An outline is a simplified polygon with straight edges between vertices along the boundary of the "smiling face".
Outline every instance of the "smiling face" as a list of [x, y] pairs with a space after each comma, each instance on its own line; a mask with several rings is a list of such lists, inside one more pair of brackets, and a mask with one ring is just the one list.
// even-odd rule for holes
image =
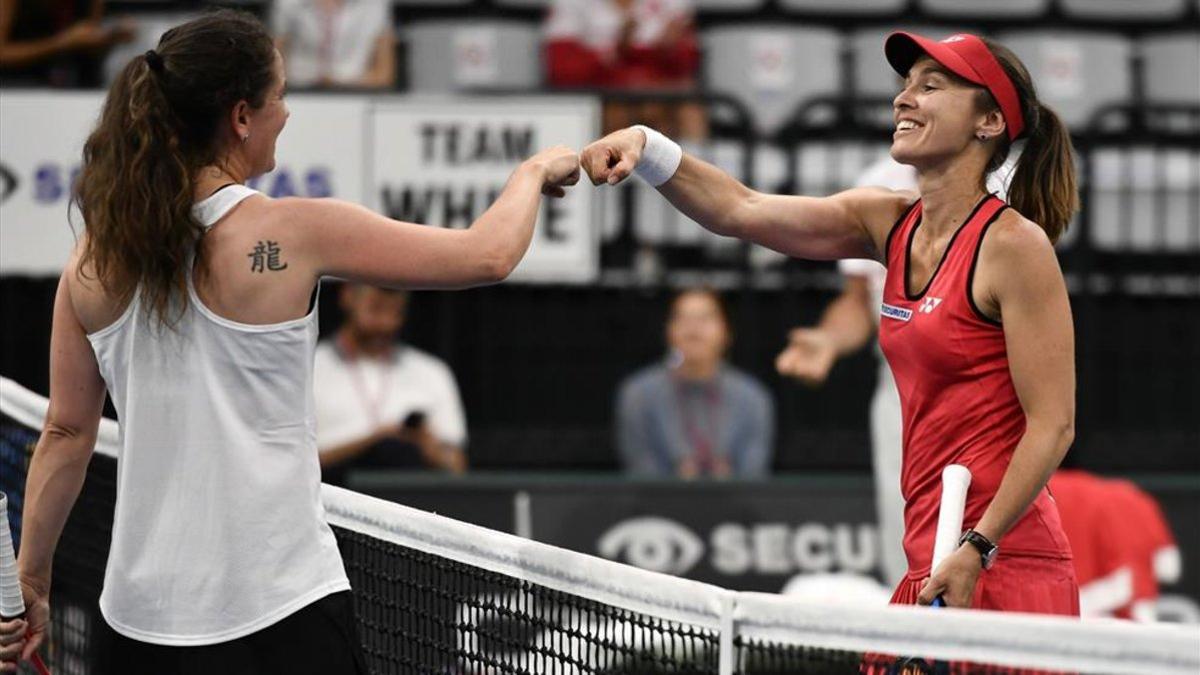
[[913, 64], [906, 78], [902, 89], [893, 102], [894, 118], [896, 125], [890, 154], [896, 161], [921, 169], [960, 155], [974, 145], [981, 129], [989, 125], [988, 114], [981, 111], [978, 105], [979, 88], [954, 75], [928, 56], [922, 56]]

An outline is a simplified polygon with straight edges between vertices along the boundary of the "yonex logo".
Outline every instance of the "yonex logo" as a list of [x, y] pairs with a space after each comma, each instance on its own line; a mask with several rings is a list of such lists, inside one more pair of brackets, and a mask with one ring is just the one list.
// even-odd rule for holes
[[931, 314], [938, 305], [942, 302], [941, 298], [934, 297], [930, 296], [925, 298], [919, 309], [921, 313]]
[[947, 44], [952, 43], [964, 41], [966, 37], [960, 34], [957, 34], [941, 40], [943, 44]]

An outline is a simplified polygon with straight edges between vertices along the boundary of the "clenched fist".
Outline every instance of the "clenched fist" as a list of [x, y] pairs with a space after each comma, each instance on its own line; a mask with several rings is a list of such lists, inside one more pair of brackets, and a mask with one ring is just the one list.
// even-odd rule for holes
[[548, 196], [562, 198], [565, 194], [565, 187], [576, 184], [580, 176], [580, 160], [576, 152], [568, 147], [560, 145], [543, 150], [528, 159], [526, 163], [536, 168], [542, 177], [542, 193]]
[[606, 184], [615, 186], [631, 174], [639, 161], [646, 143], [646, 136], [641, 130], [631, 127], [614, 132], [584, 148], [581, 155], [581, 164], [594, 185]]
[[831, 339], [822, 330], [814, 328], [802, 328], [791, 331], [788, 345], [776, 358], [776, 370], [782, 375], [795, 378], [810, 386], [820, 386], [825, 382], [833, 365], [837, 358], [837, 350]]

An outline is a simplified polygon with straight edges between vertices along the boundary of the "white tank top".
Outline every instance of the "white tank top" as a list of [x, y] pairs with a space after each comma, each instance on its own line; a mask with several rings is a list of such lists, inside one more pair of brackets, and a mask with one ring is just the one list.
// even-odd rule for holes
[[[135, 640], [166, 645], [203, 645], [231, 640], [254, 632], [335, 591], [350, 588], [321, 500], [312, 387], [313, 357], [317, 333], [316, 308], [303, 318], [267, 325], [246, 325], [219, 317], [201, 303], [188, 274], [189, 305], [173, 331], [142, 310], [137, 295], [117, 322], [88, 336], [115, 407], [121, 430], [113, 537], [100, 602], [101, 613], [114, 630]], [[204, 226], [211, 226], [255, 190], [233, 184], [196, 205], [193, 213]]]

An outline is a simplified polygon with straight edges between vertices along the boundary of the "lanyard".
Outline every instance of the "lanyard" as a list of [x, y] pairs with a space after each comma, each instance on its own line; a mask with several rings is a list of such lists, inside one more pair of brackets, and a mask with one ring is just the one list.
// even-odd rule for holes
[[384, 371], [378, 387], [372, 394], [368, 391], [356, 351], [350, 344], [345, 334], [340, 334], [335, 341], [339, 353], [348, 366], [355, 395], [360, 401], [369, 418], [373, 430], [380, 428], [382, 424], [382, 405], [388, 394], [396, 363], [391, 351], [386, 358]]
[[717, 380], [706, 386], [704, 395], [708, 416], [711, 421], [711, 435], [706, 435], [702, 432], [700, 421], [694, 417], [692, 408], [687, 403], [684, 393], [684, 383], [676, 378], [675, 383], [676, 402], [683, 426], [684, 433], [692, 450], [691, 455], [695, 458], [700, 474], [711, 474], [715, 468], [716, 460], [716, 449], [720, 439], [720, 414], [721, 394], [719, 384]]

